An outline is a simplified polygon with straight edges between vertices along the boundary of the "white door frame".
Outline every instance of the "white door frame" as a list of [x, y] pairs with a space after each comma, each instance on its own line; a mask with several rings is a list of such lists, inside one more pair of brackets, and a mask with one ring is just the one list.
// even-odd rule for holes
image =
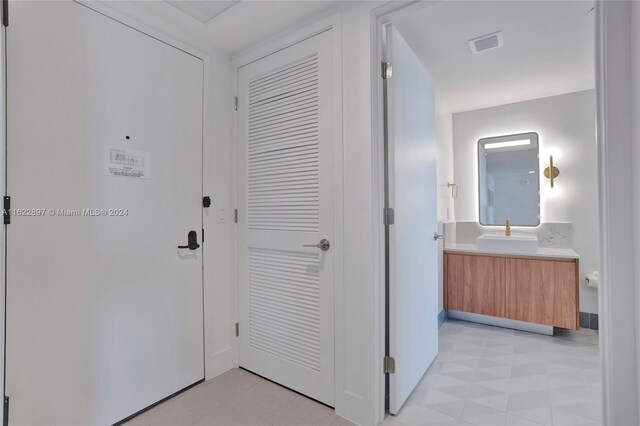
[[[599, 293], [600, 330], [599, 334], [602, 376], [603, 425], [638, 424], [638, 368], [636, 356], [639, 350], [635, 327], [638, 316], [634, 316], [637, 301], [634, 259], [632, 230], [634, 209], [632, 186], [630, 64], [628, 47], [630, 34], [630, 7], [618, 4], [623, 2], [596, 0], [596, 51], [595, 60], [596, 76], [599, 195], [600, 259], [601, 279]], [[372, 108], [372, 126], [374, 162], [375, 210], [381, 212], [384, 207], [384, 133], [382, 83], [380, 76], [383, 53], [382, 27], [401, 14], [428, 7], [441, 1], [429, 0], [404, 3], [396, 2], [386, 4], [372, 11], [372, 98], [375, 103]], [[379, 267], [375, 270], [380, 296], [375, 311], [379, 343], [376, 352], [377, 371], [382, 372], [385, 349], [385, 291], [385, 239], [384, 228], [380, 220], [380, 226], [374, 228], [374, 241], [379, 241], [375, 252]], [[385, 406], [385, 374], [379, 373], [378, 384], [377, 418], [382, 422]]]
[[[334, 204], [334, 236], [330, 246], [334, 254], [334, 274], [335, 352], [334, 381], [335, 409], [338, 414], [346, 412], [347, 403], [344, 398], [344, 338], [343, 294], [344, 288], [343, 271], [344, 267], [343, 244], [343, 143], [342, 110], [342, 37], [340, 13], [331, 12], [324, 17], [301, 25], [284, 35], [232, 58], [230, 69], [232, 90], [229, 105], [234, 105], [238, 81], [238, 70], [244, 66], [326, 31], [330, 30], [332, 34], [333, 76], [333, 112], [334, 134], [333, 162]], [[231, 198], [234, 202], [233, 210], [240, 204], [238, 198], [238, 148], [237, 114], [233, 114], [231, 122], [230, 139], [235, 144], [231, 152]], [[237, 225], [231, 229], [231, 269], [234, 300], [232, 304], [232, 314], [235, 322], [239, 321], [238, 276], [238, 236]], [[239, 347], [237, 337], [234, 341], [234, 365], [239, 366], [238, 355]]]
[[633, 168], [639, 166], [633, 157], [633, 141], [631, 83], [631, 2], [596, 0], [596, 79], [597, 111], [597, 134], [599, 177], [600, 274], [602, 278], [599, 289], [600, 345], [603, 405], [603, 425], [639, 424], [638, 403], [638, 332], [636, 328], [640, 318], [636, 311], [639, 301], [638, 278], [640, 274], [634, 267], [636, 253], [640, 248], [634, 240], [634, 216], [640, 213], [634, 200]]
[[[209, 160], [215, 155], [212, 140], [213, 134], [209, 117], [213, 108], [212, 104], [213, 94], [212, 85], [213, 81], [211, 70], [213, 66], [211, 56], [206, 52], [175, 39], [154, 28], [128, 16], [98, 1], [72, 0], [79, 4], [155, 39], [194, 56], [202, 60], [204, 64], [203, 141], [202, 187], [204, 195], [213, 194], [213, 163]], [[203, 244], [201, 248], [203, 256], [204, 322], [204, 357], [205, 379], [211, 379], [215, 370], [212, 341], [211, 336], [214, 331], [213, 312], [214, 301], [213, 297], [215, 278], [213, 264], [212, 249]], [[4, 169], [6, 146], [6, 106], [7, 99], [4, 90], [6, 86], [5, 63], [5, 47], [6, 29], [3, 25], [1, 29], [0, 58], [1, 63], [0, 70], [2, 83], [0, 113], [3, 127], [0, 134], [0, 195], [6, 195], [6, 173]], [[6, 238], [4, 227], [0, 227], [0, 277], [0, 343], [3, 347], [0, 351], [0, 365], [4, 365], [5, 331], [5, 308], [6, 304], [5, 293], [6, 286], [5, 275], [5, 252]], [[215, 214], [211, 209], [203, 209], [203, 226], [205, 230], [213, 230], [216, 225]], [[4, 371], [0, 368], [0, 395], [4, 395]], [[3, 410], [0, 410], [0, 422], [4, 422]], [[11, 21], [11, 7], [9, 3], [9, 25]], [[195, 39], [193, 45], [200, 44]], [[210, 231], [207, 235], [214, 234]]]

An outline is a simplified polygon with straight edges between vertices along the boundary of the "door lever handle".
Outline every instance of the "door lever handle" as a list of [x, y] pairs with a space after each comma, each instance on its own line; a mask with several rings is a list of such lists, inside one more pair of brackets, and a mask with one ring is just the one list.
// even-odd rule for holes
[[330, 242], [326, 239], [322, 239], [319, 243], [315, 244], [307, 245], [303, 245], [303, 247], [313, 247], [321, 249], [323, 251], [328, 251], [330, 248]]
[[197, 235], [196, 231], [193, 230], [188, 232], [188, 245], [183, 245], [177, 247], [180, 249], [184, 249], [195, 250], [199, 248], [200, 246], [197, 242]]
[[436, 232], [437, 233], [434, 233], [433, 239], [436, 241], [443, 238], [443, 235]]

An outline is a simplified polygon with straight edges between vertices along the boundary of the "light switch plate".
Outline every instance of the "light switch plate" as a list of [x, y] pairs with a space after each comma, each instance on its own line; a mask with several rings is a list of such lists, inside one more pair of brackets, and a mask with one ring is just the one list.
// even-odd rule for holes
[[226, 223], [227, 217], [225, 208], [218, 208], [217, 211], [217, 223], [222, 224]]

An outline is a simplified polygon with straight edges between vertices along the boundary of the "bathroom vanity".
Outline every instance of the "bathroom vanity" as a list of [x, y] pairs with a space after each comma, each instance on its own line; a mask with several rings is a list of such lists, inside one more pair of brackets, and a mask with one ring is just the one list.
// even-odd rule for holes
[[514, 253], [480, 249], [474, 244], [454, 244], [445, 248], [444, 261], [444, 305], [451, 317], [547, 334], [553, 334], [553, 327], [572, 329], [579, 329], [579, 255], [570, 249], [547, 248], [539, 247], [534, 251], [526, 253]]
[[[544, 234], [541, 212], [540, 193], [549, 193], [556, 185], [561, 171], [554, 165], [552, 155], [546, 168], [541, 166], [538, 132], [485, 137], [477, 141], [477, 190], [478, 226], [482, 233], [472, 237], [454, 227], [451, 241], [447, 240], [444, 252], [444, 306], [449, 317], [552, 335], [554, 328], [579, 329], [579, 256], [573, 249], [560, 247], [572, 247], [570, 233]], [[549, 180], [548, 185], [541, 186], [543, 177]]]

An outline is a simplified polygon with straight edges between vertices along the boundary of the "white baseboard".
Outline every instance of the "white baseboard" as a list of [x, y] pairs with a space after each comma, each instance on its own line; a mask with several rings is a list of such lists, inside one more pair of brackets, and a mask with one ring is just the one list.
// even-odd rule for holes
[[212, 354], [210, 362], [207, 366], [206, 371], [206, 380], [211, 379], [235, 367], [233, 357], [233, 347], [228, 347]]

